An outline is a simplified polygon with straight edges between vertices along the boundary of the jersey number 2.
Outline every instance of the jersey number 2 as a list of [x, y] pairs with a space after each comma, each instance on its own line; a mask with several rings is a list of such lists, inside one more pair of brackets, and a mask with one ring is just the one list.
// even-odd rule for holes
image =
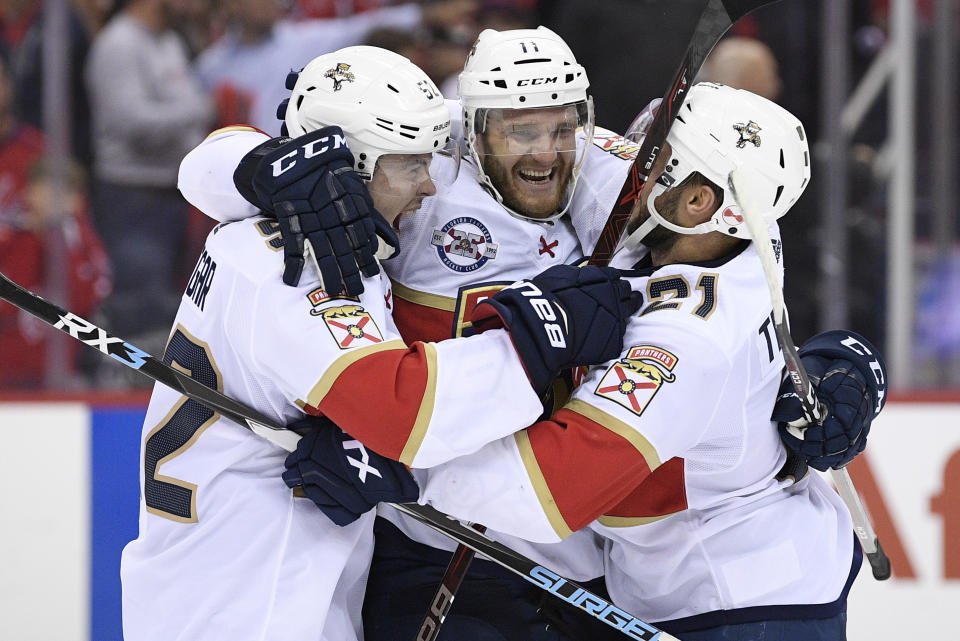
[[[144, 458], [144, 498], [148, 512], [176, 521], [188, 523], [197, 521], [196, 500], [196, 485], [174, 478], [160, 475], [156, 472], [161, 465], [182, 453], [194, 443], [202, 432], [219, 417], [218, 413], [187, 397], [182, 397], [174, 406], [160, 424], [151, 431], [146, 439]], [[187, 374], [196, 381], [220, 392], [220, 377], [207, 345], [191, 336], [179, 325], [171, 337], [164, 354], [164, 363]]]

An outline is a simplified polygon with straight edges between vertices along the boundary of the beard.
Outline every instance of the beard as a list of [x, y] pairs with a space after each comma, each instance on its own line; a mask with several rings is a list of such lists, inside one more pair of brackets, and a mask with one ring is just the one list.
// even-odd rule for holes
[[[656, 249], [660, 252], [668, 252], [683, 235], [658, 224], [639, 241], [650, 250]], [[681, 196], [680, 189], [671, 189], [661, 196], [661, 202], [657, 209], [663, 219], [676, 225], [678, 217], [677, 213]], [[651, 216], [645, 200], [641, 211], [640, 224], [646, 221]], [[634, 229], [641, 226], [637, 224]]]
[[504, 205], [517, 213], [534, 218], [546, 218], [559, 210], [569, 183], [572, 178], [573, 161], [561, 155], [555, 169], [555, 188], [551, 193], [536, 196], [523, 193], [522, 186], [517, 184], [523, 181], [512, 171], [513, 167], [507, 168], [494, 155], [486, 155], [482, 157], [483, 170], [500, 195]]

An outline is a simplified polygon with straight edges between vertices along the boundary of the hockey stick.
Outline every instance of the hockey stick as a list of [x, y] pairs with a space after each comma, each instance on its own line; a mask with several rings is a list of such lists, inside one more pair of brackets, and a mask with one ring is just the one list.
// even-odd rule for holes
[[617, 629], [630, 638], [646, 641], [679, 641], [677, 638], [635, 617], [606, 600], [524, 556], [449, 517], [429, 506], [406, 503], [395, 505], [399, 510], [457, 540], [463, 545], [487, 557], [494, 562], [515, 573], [531, 583], [597, 619]]
[[732, 24], [753, 10], [772, 3], [777, 0], [708, 0], [699, 18], [692, 37], [681, 63], [669, 85], [637, 155], [630, 168], [619, 195], [603, 228], [589, 261], [593, 265], [607, 265], [638, 202], [639, 195], [662, 148], [672, 124], [683, 102], [689, 86], [699, 71], [706, 57]]
[[[256, 410], [198, 382], [135, 346], [109, 334], [100, 327], [65, 310], [16, 284], [0, 272], [0, 298], [25, 311], [153, 380], [164, 384], [232, 420], [287, 451], [293, 451], [301, 436]], [[676, 638], [627, 613], [605, 600], [546, 568], [469, 528], [429, 506], [411, 504], [391, 504], [441, 533], [487, 556], [504, 567], [543, 589], [557, 595], [596, 618], [620, 630], [632, 638], [647, 641], [678, 641]]]
[[[786, 308], [767, 222], [758, 209], [749, 189], [748, 179], [740, 169], [735, 169], [729, 176], [729, 186], [742, 210], [745, 221], [759, 256], [772, 301], [775, 331], [782, 350], [790, 379], [800, 399], [805, 417], [809, 422], [821, 422], [825, 417], [825, 411], [819, 403], [786, 325]], [[875, 579], [882, 580], [889, 578], [891, 572], [890, 561], [881, 547], [847, 469], [831, 469], [831, 474], [841, 497], [851, 513], [855, 532], [868, 558]], [[794, 478], [801, 479], [804, 473], [796, 473]]]
[[[631, 167], [612, 210], [602, 230], [588, 263], [595, 265], [608, 264], [638, 201], [640, 192], [657, 158], [686, 93], [687, 87], [698, 72], [708, 54], [733, 23], [753, 10], [777, 0], [708, 0], [699, 18], [683, 59], [668, 87], [647, 134]], [[433, 641], [474, 556], [459, 545], [442, 578], [415, 641]], [[435, 606], [439, 603], [446, 605], [439, 614]]]

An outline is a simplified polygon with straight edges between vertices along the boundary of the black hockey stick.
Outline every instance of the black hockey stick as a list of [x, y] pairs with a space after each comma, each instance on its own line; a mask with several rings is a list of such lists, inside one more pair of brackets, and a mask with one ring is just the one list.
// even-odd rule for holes
[[[654, 165], [676, 115], [686, 95], [686, 90], [698, 72], [708, 54], [733, 23], [755, 9], [772, 3], [778, 0], [708, 0], [698, 19], [693, 35], [679, 67], [669, 85], [648, 132], [632, 165], [615, 204], [601, 232], [596, 246], [589, 260], [589, 264], [600, 265], [608, 264], [637, 202], [650, 170]], [[474, 556], [462, 546], [458, 546], [442, 577], [415, 641], [433, 641]]]
[[680, 64], [664, 95], [659, 107], [601, 233], [589, 261], [593, 265], [607, 265], [611, 258], [638, 201], [639, 195], [660, 152], [689, 88], [709, 53], [733, 23], [755, 9], [770, 4], [778, 0], [708, 0], [698, 20], [691, 40]]
[[[730, 188], [741, 207], [744, 218], [760, 259], [770, 294], [773, 310], [775, 332], [781, 347], [791, 382], [801, 402], [803, 412], [808, 423], [821, 423], [827, 414], [819, 402], [790, 335], [786, 317], [786, 311], [782, 288], [766, 220], [755, 203], [749, 188], [749, 179], [737, 168], [731, 174], [728, 180]], [[850, 476], [845, 468], [831, 470], [831, 476], [837, 486], [837, 490], [851, 514], [855, 532], [868, 559], [875, 579], [884, 581], [890, 577], [891, 569], [890, 561], [883, 550]], [[806, 472], [806, 463], [799, 460], [794, 461], [788, 460], [788, 464], [795, 468], [789, 473], [798, 481]]]
[[[254, 409], [196, 381], [146, 352], [108, 333], [100, 327], [65, 310], [16, 284], [0, 272], [0, 298], [29, 313], [153, 380], [162, 383], [234, 421], [287, 451], [293, 451], [301, 436]], [[452, 539], [481, 553], [544, 590], [553, 593], [598, 619], [618, 629], [632, 638], [647, 641], [679, 641], [672, 636], [629, 614], [554, 572], [465, 526], [458, 521], [428, 506], [412, 503], [392, 505]]]
[[394, 505], [401, 511], [458, 541], [463, 545], [487, 557], [492, 561], [517, 574], [531, 583], [595, 618], [617, 629], [630, 638], [646, 641], [679, 641], [677, 638], [637, 618], [606, 600], [524, 556], [470, 528], [429, 506], [406, 503]]

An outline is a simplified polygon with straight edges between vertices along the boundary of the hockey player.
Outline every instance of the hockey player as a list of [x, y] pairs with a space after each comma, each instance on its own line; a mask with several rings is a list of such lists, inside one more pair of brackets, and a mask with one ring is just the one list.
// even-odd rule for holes
[[[592, 146], [593, 115], [586, 74], [558, 35], [544, 28], [506, 32], [484, 31], [460, 80], [462, 105], [450, 103], [455, 128], [461, 129], [461, 115], [480, 126], [464, 137], [464, 148], [470, 155], [450, 188], [424, 200], [418, 212], [403, 214], [398, 223], [400, 243], [404, 251], [384, 264], [392, 279], [393, 318], [405, 339], [438, 341], [474, 333], [468, 315], [477, 301], [536, 271], [580, 260], [600, 229], [592, 220], [604, 218], [625, 174], [630, 144], [608, 131]], [[377, 544], [374, 574], [368, 586], [365, 623], [366, 639], [414, 638], [454, 545], [442, 536], [385, 506], [376, 524]], [[474, 637], [482, 631], [508, 638], [557, 638], [536, 614], [541, 593], [488, 561], [477, 561], [462, 589], [464, 595], [443, 625], [446, 634]], [[235, 167], [245, 149], [231, 147], [223, 135], [211, 138], [184, 160], [181, 187], [188, 199], [212, 202], [204, 210], [225, 221], [252, 215], [252, 207], [236, 195], [224, 198], [232, 185], [228, 174], [210, 176], [210, 172]], [[586, 532], [559, 546], [530, 547], [524, 542], [503, 536], [502, 540], [546, 564], [561, 568], [575, 579], [586, 580], [602, 575], [601, 558], [592, 535]], [[321, 254], [336, 224], [306, 215], [285, 217], [280, 211], [279, 222], [302, 218], [301, 228], [322, 231], [306, 233]], [[325, 274], [356, 273], [348, 247], [334, 258], [326, 255]], [[286, 245], [289, 283], [303, 268], [302, 242]], [[574, 205], [589, 237], [583, 245], [570, 215], [562, 215]], [[349, 276], [343, 281], [346, 289], [356, 288]], [[368, 269], [370, 262], [364, 255], [360, 269]], [[306, 68], [299, 77], [315, 79]], [[592, 168], [592, 175], [582, 174], [582, 167]], [[474, 406], [478, 412], [486, 412], [486, 405]], [[390, 235], [390, 230], [379, 229], [381, 237]], [[488, 398], [473, 390], [475, 399]], [[296, 110], [296, 89], [291, 101]]]
[[[552, 542], [586, 526], [605, 537], [606, 586], [617, 605], [688, 641], [719, 641], [732, 638], [789, 641], [833, 641], [845, 638], [845, 598], [862, 561], [848, 511], [822, 477], [810, 474], [795, 484], [775, 479], [786, 455], [769, 420], [785, 364], [771, 326], [771, 305], [761, 264], [726, 178], [734, 168], [745, 171], [770, 224], [788, 211], [810, 179], [809, 154], [801, 123], [785, 110], [752, 93], [702, 82], [692, 88], [641, 197], [628, 246], [614, 258], [635, 289], [647, 293], [647, 306], [630, 323], [621, 357], [591, 370], [570, 401], [551, 418], [444, 465], [417, 473], [423, 500], [444, 511], [533, 541]], [[836, 372], [817, 371], [817, 384], [833, 389], [832, 415], [857, 414], [867, 424], [883, 405], [886, 379], [882, 358], [865, 339], [849, 332], [829, 332], [810, 341], [801, 351], [810, 370], [835, 357], [848, 362]], [[302, 464], [309, 468], [326, 458], [299, 451], [288, 459], [287, 481], [297, 482]], [[639, 240], [651, 251], [636, 251]]]
[[[471, 338], [432, 343], [401, 341], [392, 319], [390, 282], [377, 275], [364, 278], [364, 294], [356, 298], [327, 293], [314, 277], [302, 278], [298, 287], [283, 285], [278, 222], [262, 216], [217, 227], [211, 234], [185, 292], [163, 361], [190, 373], [195, 380], [245, 402], [281, 422], [291, 423], [309, 414], [326, 415], [362, 437], [388, 419], [391, 444], [381, 452], [414, 465], [430, 465], [474, 450], [493, 435], [510, 433], [541, 414], [540, 397], [561, 369], [582, 362], [601, 362], [621, 350], [623, 326], [636, 307], [628, 285], [609, 271], [560, 266], [530, 281], [538, 293], [497, 297], [515, 310], [506, 327]], [[140, 641], [301, 639], [360, 640], [360, 608], [371, 553], [373, 513], [340, 529], [305, 501], [293, 497], [280, 479], [286, 452], [167, 387], [156, 386], [144, 422], [139, 537], [123, 550], [122, 567], [124, 637]], [[227, 146], [243, 146], [246, 156], [237, 174], [241, 192], [265, 210], [353, 213], [376, 206], [391, 221], [436, 192], [428, 172], [433, 154], [449, 140], [449, 115], [440, 94], [424, 73], [403, 57], [368, 46], [323, 55], [309, 64], [295, 86], [287, 124], [299, 137], [263, 141], [266, 136], [242, 127], [220, 134]], [[394, 487], [369, 461], [360, 442], [330, 443], [359, 453], [358, 475]], [[193, 202], [213, 211], [229, 202], [230, 194]], [[500, 401], [478, 415], [474, 400], [479, 396]], [[215, 182], [220, 167], [193, 179]], [[359, 177], [369, 177], [369, 197]], [[332, 127], [325, 114], [345, 128]]]
[[[585, 73], [559, 37], [544, 28], [506, 32], [486, 31], [480, 36], [461, 77], [460, 92], [466, 130], [464, 137], [472, 162], [464, 163], [453, 189], [425, 201], [420, 211], [401, 220], [399, 235], [405, 247], [427, 248], [431, 251], [408, 251], [383, 264], [393, 281], [394, 315], [402, 336], [434, 340], [473, 332], [469, 314], [477, 301], [509, 283], [544, 266], [578, 259], [594, 244], [638, 146], [606, 130], [597, 130], [581, 156], [579, 141], [590, 140], [591, 112]], [[401, 638], [415, 632], [448, 557], [435, 549], [453, 550], [448, 541], [387, 507], [377, 523], [377, 554], [367, 597], [367, 638]], [[458, 616], [476, 632], [473, 617], [506, 610], [491, 603], [488, 589], [471, 593], [471, 575], [484, 578], [509, 596], [512, 577], [479, 560], [461, 589], [466, 595], [448, 617], [443, 629], [457, 634]], [[563, 143], [563, 127], [555, 127], [545, 139], [522, 139], [544, 130], [536, 118], [518, 122], [517, 116], [549, 116], [552, 112], [575, 117], [580, 129], [577, 144]], [[546, 547], [523, 552], [558, 566], [579, 581], [596, 575], [600, 566], [591, 562], [572, 567], [568, 558], [538, 556]], [[468, 238], [474, 251], [465, 251], [458, 242]], [[200, 155], [194, 157], [199, 175], [205, 164]], [[509, 616], [523, 617], [522, 608], [513, 607]], [[247, 215], [239, 208], [228, 215], [237, 218]], [[589, 550], [580, 550], [580, 559], [591, 559]], [[509, 545], [522, 546], [518, 541], [503, 538]], [[856, 435], [860, 426], [844, 426]], [[225, 154], [217, 153], [217, 162], [224, 162]], [[857, 446], [862, 449], [865, 429]], [[460, 106], [452, 114], [458, 120]], [[529, 630], [517, 634], [538, 634]]]

